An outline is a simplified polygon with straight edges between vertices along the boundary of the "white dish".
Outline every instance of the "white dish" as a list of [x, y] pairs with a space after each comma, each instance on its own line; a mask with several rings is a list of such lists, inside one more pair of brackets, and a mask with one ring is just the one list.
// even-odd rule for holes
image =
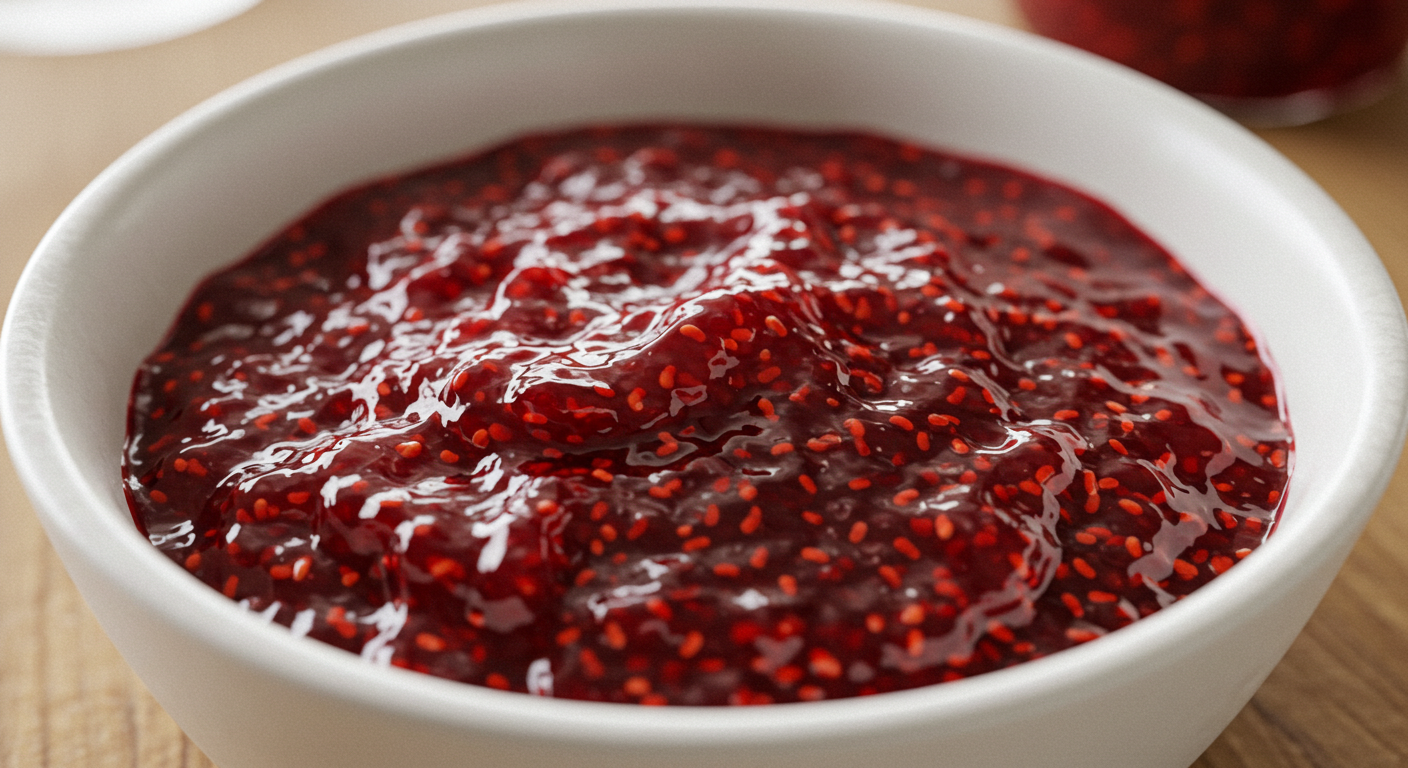
[[155, 44], [198, 32], [241, 14], [256, 4], [259, 0], [8, 0], [0, 4], [0, 51], [24, 55], [55, 56], [94, 54]]
[[[75, 200], [39, 246], [12, 299], [3, 339], [3, 419], [15, 464], [55, 547], [112, 641], [179, 725], [222, 768], [286, 766], [854, 766], [1058, 766], [1179, 768], [1192, 762], [1246, 702], [1306, 621], [1374, 509], [1404, 440], [1408, 336], [1397, 295], [1368, 244], [1333, 202], [1294, 166], [1240, 127], [1187, 97], [1113, 65], [1028, 35], [905, 6], [776, 2], [537, 4], [492, 7], [390, 30], [292, 62], [223, 93], [174, 121], [124, 155]], [[1004, 162], [1071, 184], [1108, 201], [1175, 253], [1258, 329], [1281, 374], [1297, 442], [1296, 464], [1281, 525], [1265, 546], [1191, 598], [1100, 640], [1018, 667], [939, 686], [850, 700], [742, 709], [651, 708], [539, 699], [387, 669], [260, 622], [168, 561], [133, 527], [120, 486], [119, 460], [130, 379], [200, 276], [240, 256], [313, 203], [348, 185], [547, 127], [649, 118], [863, 128]]]

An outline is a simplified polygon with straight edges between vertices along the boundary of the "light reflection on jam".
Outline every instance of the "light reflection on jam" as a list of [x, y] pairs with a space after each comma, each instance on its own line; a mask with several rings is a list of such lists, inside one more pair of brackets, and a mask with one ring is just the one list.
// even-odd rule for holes
[[1225, 570], [1266, 537], [1286, 481], [1290, 444], [1270, 371], [1242, 323], [1148, 239], [1099, 202], [1023, 173], [863, 134], [640, 125], [527, 137], [475, 157], [344, 192], [196, 290], [163, 345], [139, 369], [132, 400], [125, 469], [134, 518], [157, 546], [207, 584], [273, 621], [373, 660], [472, 683], [562, 697], [643, 703], [744, 704], [842, 697], [926, 685], [1008, 666], [1095, 638], [1169, 604]]

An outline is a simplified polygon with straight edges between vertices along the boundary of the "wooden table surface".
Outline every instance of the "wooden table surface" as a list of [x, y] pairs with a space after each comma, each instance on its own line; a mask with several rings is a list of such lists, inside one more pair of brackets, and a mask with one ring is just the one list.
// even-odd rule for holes
[[[99, 171], [147, 133], [199, 101], [274, 64], [366, 31], [476, 4], [473, 0], [267, 0], [240, 17], [187, 38], [131, 51], [63, 58], [0, 57], [0, 294], [8, 297], [30, 252], [62, 209]], [[1387, 768], [1408, 766], [1408, 464], [1401, 464], [1388, 492], [1344, 569], [1309, 624], [1260, 691], [1195, 765], [1199, 768]], [[211, 765], [147, 693], [99, 629], [44, 537], [8, 461], [0, 461], [0, 768], [193, 768]], [[1408, 86], [1401, 82], [1397, 92], [1376, 106], [1307, 127], [1262, 131], [1262, 136], [1307, 171], [1347, 210], [1379, 252], [1401, 293], [1408, 289]], [[926, 0], [923, 4], [1007, 24], [1021, 24], [1006, 0]]]

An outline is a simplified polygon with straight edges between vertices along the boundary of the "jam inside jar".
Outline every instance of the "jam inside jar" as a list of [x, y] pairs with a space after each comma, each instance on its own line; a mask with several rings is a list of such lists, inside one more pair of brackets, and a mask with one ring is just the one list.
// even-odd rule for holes
[[1122, 63], [1191, 94], [1243, 122], [1263, 126], [1303, 124], [1377, 101], [1392, 89], [1408, 35], [1408, 3], [1403, 0], [1017, 0], [1033, 31]]

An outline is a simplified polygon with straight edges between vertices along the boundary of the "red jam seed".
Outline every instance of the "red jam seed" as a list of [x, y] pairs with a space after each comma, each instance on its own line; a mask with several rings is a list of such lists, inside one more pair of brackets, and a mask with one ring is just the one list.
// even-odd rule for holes
[[490, 687], [570, 698], [650, 704], [755, 704], [855, 696], [932, 684], [1006, 667], [1091, 640], [1170, 604], [1244, 558], [1273, 527], [1292, 447], [1269, 369], [1243, 325], [1147, 238], [1098, 201], [1024, 173], [870, 136], [737, 128], [637, 126], [531, 136], [477, 156], [344, 192], [198, 288], [161, 348], [137, 372], [124, 466], [134, 518], [157, 547], [244, 607], [370, 660]]

